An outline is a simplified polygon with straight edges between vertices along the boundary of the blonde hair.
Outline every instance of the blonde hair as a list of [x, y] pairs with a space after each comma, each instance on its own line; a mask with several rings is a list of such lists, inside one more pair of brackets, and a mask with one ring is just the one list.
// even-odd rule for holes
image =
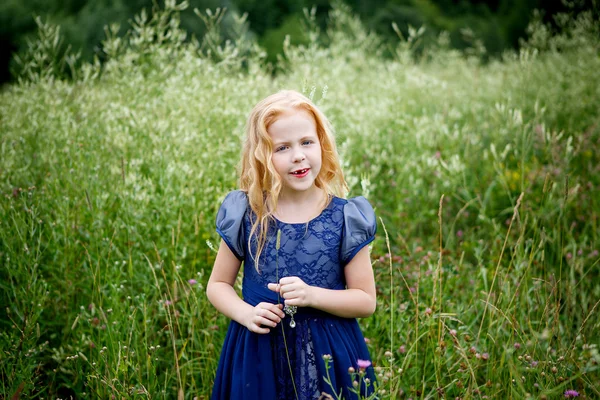
[[333, 134], [333, 129], [324, 114], [306, 97], [296, 91], [284, 90], [269, 96], [261, 101], [254, 107], [249, 116], [246, 127], [246, 139], [243, 147], [240, 171], [240, 188], [247, 193], [249, 204], [254, 214], [251, 231], [248, 240], [248, 248], [251, 249], [251, 238], [256, 234], [257, 246], [257, 251], [255, 255], [251, 255], [255, 261], [257, 271], [259, 271], [259, 261], [266, 242], [270, 222], [274, 221], [273, 212], [276, 208], [282, 186], [282, 181], [271, 160], [273, 143], [268, 132], [269, 127], [276, 121], [279, 116], [292, 110], [305, 110], [314, 118], [317, 134], [321, 148], [322, 163], [320, 171], [315, 181], [315, 185], [329, 195], [345, 197], [348, 189], [341, 168]]

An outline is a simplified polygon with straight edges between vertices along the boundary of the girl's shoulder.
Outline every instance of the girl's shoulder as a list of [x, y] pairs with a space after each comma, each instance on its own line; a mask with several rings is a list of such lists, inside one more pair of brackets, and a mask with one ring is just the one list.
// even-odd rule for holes
[[239, 206], [248, 205], [248, 197], [246, 192], [238, 189], [239, 190], [234, 190], [229, 192], [225, 197], [222, 203], [222, 208], [224, 205], [229, 206]]
[[243, 220], [248, 208], [248, 199], [246, 193], [240, 190], [235, 190], [227, 194], [220, 207], [216, 219], [216, 229], [218, 233], [226, 243], [239, 260], [243, 260], [244, 256], [244, 245], [245, 241], [243, 225]]
[[341, 249], [342, 261], [345, 265], [365, 246], [373, 241], [377, 230], [376, 216], [373, 208], [366, 198], [360, 196], [348, 199], [340, 199], [343, 206], [343, 229]]
[[353, 216], [360, 216], [368, 220], [375, 220], [375, 213], [373, 208], [368, 200], [364, 196], [359, 196], [347, 199], [333, 196], [332, 201], [334, 206], [341, 207], [345, 215], [347, 214], [352, 217]]

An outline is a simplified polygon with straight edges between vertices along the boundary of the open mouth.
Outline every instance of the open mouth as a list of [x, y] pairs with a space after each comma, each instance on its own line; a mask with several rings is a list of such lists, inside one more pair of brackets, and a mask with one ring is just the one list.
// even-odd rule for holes
[[301, 169], [290, 173], [292, 174], [292, 175], [301, 177], [304, 176], [308, 173], [309, 169], [307, 168], [303, 169]]

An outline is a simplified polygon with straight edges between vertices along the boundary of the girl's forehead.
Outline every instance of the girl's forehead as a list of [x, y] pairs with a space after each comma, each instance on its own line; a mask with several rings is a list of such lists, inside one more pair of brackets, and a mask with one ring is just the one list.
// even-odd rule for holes
[[282, 114], [275, 118], [268, 128], [268, 132], [272, 137], [276, 137], [297, 134], [316, 134], [316, 123], [312, 114], [305, 110], [294, 110], [294, 111], [282, 113]]

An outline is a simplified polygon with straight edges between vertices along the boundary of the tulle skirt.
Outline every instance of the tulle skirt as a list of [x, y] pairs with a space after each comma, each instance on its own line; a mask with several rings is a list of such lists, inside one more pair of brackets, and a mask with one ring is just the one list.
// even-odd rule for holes
[[[266, 400], [317, 399], [325, 392], [335, 398], [341, 394], [345, 400], [358, 398], [355, 390], [366, 396], [373, 392], [376, 384], [372, 366], [362, 371], [357, 367], [357, 360], [370, 360], [369, 353], [356, 319], [341, 318], [312, 308], [299, 308], [294, 316], [295, 328], [290, 327], [291, 319], [289, 315], [268, 334], [256, 334], [234, 321], [230, 323], [222, 350], [212, 394], [212, 400], [232, 399], [241, 400], [262, 399]], [[251, 281], [245, 281], [243, 292], [245, 301], [253, 305], [263, 301], [277, 303], [277, 295]], [[350, 367], [354, 368], [354, 375], [349, 371]]]

